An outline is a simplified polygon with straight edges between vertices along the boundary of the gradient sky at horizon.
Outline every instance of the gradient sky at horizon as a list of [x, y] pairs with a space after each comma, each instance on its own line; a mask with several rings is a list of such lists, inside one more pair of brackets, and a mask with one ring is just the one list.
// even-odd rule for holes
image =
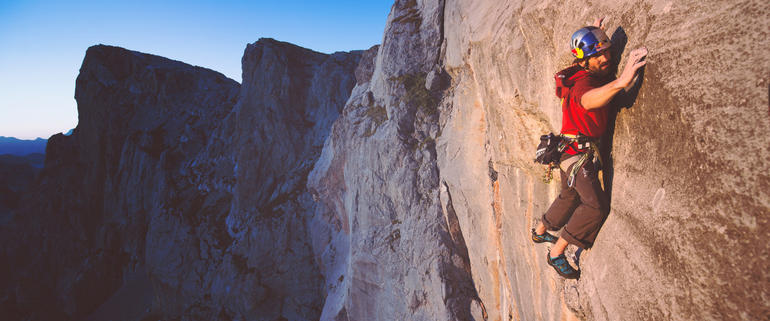
[[248, 1], [93, 1], [10, 0], [0, 2], [0, 135], [24, 139], [47, 138], [55, 133], [66, 132], [77, 125], [77, 108], [74, 98], [75, 80], [87, 48], [97, 44], [105, 44], [157, 55], [218, 71], [237, 81], [241, 82], [241, 58], [246, 45], [266, 36], [325, 53], [365, 49], [381, 42], [385, 25], [393, 0], [337, 1], [299, 0], [266, 1], [262, 0]]

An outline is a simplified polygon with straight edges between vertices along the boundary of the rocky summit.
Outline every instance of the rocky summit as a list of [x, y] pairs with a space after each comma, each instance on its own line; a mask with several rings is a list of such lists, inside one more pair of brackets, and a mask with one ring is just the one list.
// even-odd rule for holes
[[[71, 136], [55, 135], [49, 139], [44, 168], [0, 222], [0, 314], [10, 320], [765, 320], [770, 315], [768, 257], [770, 198], [770, 101], [770, 62], [763, 56], [770, 44], [770, 3], [756, 0], [680, 2], [662, 0], [618, 1], [610, 5], [571, 1], [494, 1], [396, 0], [388, 17], [382, 44], [366, 50], [323, 54], [271, 39], [261, 39], [244, 49], [242, 85], [210, 70], [155, 56], [103, 45], [89, 47], [77, 80], [79, 123]], [[645, 45], [651, 52], [635, 86], [614, 102], [610, 129], [602, 144], [606, 158], [602, 181], [611, 198], [611, 211], [590, 251], [568, 247], [568, 260], [581, 270], [580, 280], [564, 280], [545, 261], [547, 246], [531, 243], [529, 232], [557, 194], [559, 182], [543, 183], [543, 168], [532, 162], [539, 135], [560, 130], [561, 108], [554, 94], [553, 74], [571, 63], [568, 40], [572, 32], [604, 16], [615, 64], [623, 66], [630, 50]]]

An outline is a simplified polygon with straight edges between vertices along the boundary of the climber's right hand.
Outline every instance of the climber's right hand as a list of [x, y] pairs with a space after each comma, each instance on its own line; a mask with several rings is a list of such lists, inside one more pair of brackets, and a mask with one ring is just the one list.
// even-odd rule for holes
[[618, 79], [622, 85], [622, 87], [628, 86], [632, 81], [638, 70], [645, 65], [647, 61], [645, 59], [648, 53], [647, 47], [640, 47], [630, 52], [629, 57], [627, 61], [624, 69], [621, 75]]

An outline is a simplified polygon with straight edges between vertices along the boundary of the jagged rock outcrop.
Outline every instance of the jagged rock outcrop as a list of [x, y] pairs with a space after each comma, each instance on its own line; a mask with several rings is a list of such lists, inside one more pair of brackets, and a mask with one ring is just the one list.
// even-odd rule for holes
[[325, 55], [266, 38], [248, 46], [244, 56], [244, 82], [242, 86], [216, 72], [154, 56], [106, 46], [89, 47], [78, 78], [76, 91], [80, 120], [72, 136], [56, 135], [49, 140], [45, 170], [11, 223], [3, 225], [2, 259], [15, 265], [3, 265], [3, 312], [11, 318], [54, 319], [82, 319], [93, 312], [92, 319], [121, 318], [136, 311], [110, 310], [112, 306], [126, 306], [127, 302], [103, 303], [115, 292], [118, 300], [132, 296], [135, 301], [151, 298], [138, 314], [153, 318], [209, 319], [313, 319], [319, 316], [322, 301], [321, 282], [305, 230], [313, 205], [304, 187], [304, 179], [318, 156], [325, 137], [349, 95], [361, 52]]
[[[193, 191], [186, 176], [191, 158], [201, 152], [209, 135], [231, 110], [238, 96], [239, 84], [216, 72], [155, 56], [100, 45], [89, 48], [78, 76], [75, 96], [78, 103], [79, 123], [72, 136], [52, 135], [46, 150], [46, 164], [35, 185], [15, 214], [12, 224], [2, 226], [2, 261], [14, 262], [13, 266], [4, 265], [2, 298], [5, 315], [11, 318], [54, 319], [82, 319], [121, 286], [127, 273], [149, 267], [146, 257], [157, 247], [152, 236], [157, 218], [168, 216], [180, 221], [193, 219], [197, 211], [184, 209], [179, 196]], [[167, 228], [184, 230], [190, 228], [181, 223]], [[204, 239], [207, 235], [195, 236]]]
[[268, 40], [263, 40], [247, 47], [243, 60], [243, 83], [240, 98], [234, 110], [234, 129], [235, 182], [232, 205], [226, 220], [227, 231], [234, 240], [225, 259], [230, 259], [240, 272], [221, 273], [216, 282], [229, 284], [221, 290], [226, 301], [235, 301], [243, 307], [232, 317], [259, 320], [297, 320], [318, 318], [323, 301], [322, 281], [317, 263], [314, 259], [308, 229], [309, 221], [315, 205], [305, 187], [307, 175], [318, 158], [333, 121], [337, 119], [355, 83], [354, 71], [362, 55], [359, 51], [326, 55], [285, 43]]
[[[450, 230], [448, 224], [455, 225], [457, 217], [442, 210], [442, 206], [435, 140], [439, 133], [438, 106], [441, 87], [433, 91], [426, 89], [426, 77], [438, 67], [442, 39], [443, 1], [433, 2], [397, 1], [393, 8], [371, 77], [360, 77], [340, 119], [335, 123], [322, 155], [309, 178], [309, 186], [320, 203], [316, 210], [315, 241], [323, 263], [327, 295], [321, 320], [466, 320], [472, 318], [472, 306], [482, 311], [470, 277], [467, 250], [459, 230]], [[360, 69], [372, 69], [363, 63]]]

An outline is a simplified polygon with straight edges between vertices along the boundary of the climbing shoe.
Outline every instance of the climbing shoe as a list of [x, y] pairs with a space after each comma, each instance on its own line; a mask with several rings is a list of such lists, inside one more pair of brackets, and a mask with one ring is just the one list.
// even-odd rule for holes
[[533, 242], [538, 243], [548, 242], [552, 243], [556, 243], [557, 239], [557, 237], [548, 233], [549, 232], [544, 232], [544, 234], [540, 235], [536, 234], [535, 229], [532, 229], [532, 238]]
[[580, 271], [574, 269], [568, 262], [564, 254], [561, 254], [555, 258], [551, 258], [550, 253], [551, 252], [547, 252], [547, 258], [548, 264], [556, 270], [558, 274], [565, 278], [570, 279], [579, 279]]

